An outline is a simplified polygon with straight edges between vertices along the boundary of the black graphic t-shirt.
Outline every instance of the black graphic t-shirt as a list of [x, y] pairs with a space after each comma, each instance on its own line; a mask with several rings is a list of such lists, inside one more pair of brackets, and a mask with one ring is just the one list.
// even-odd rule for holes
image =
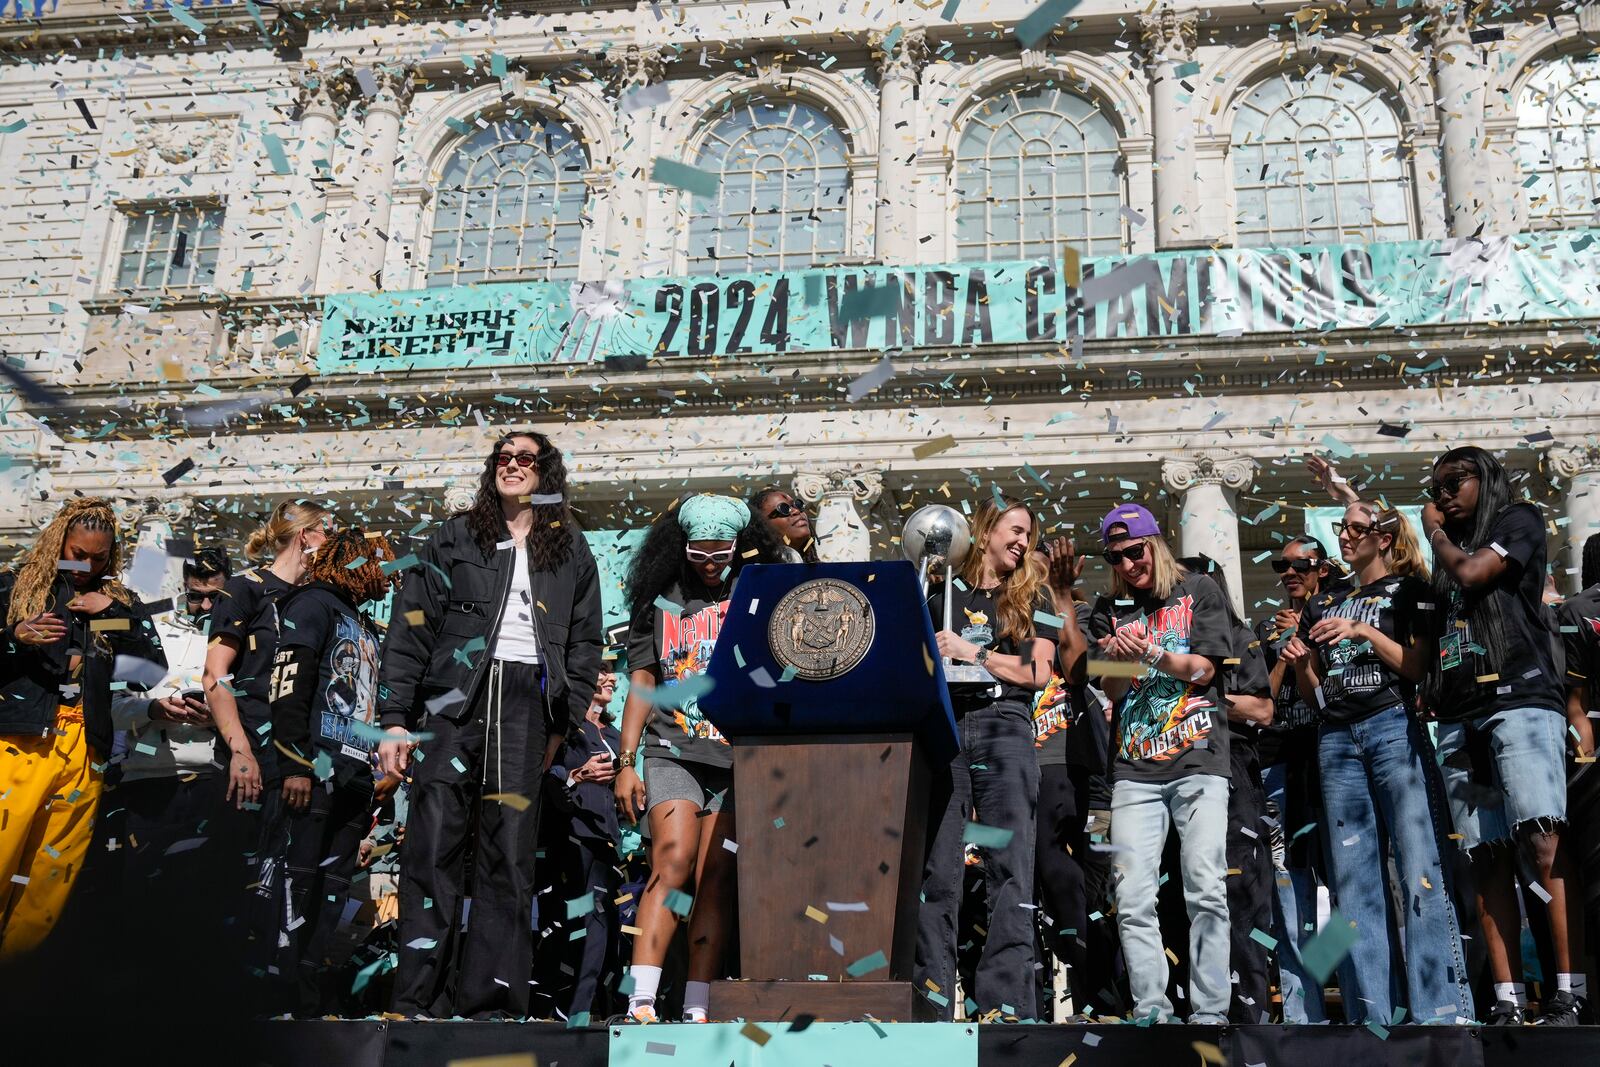
[[306, 755], [306, 749], [329, 755], [337, 772], [367, 771], [376, 736], [376, 685], [380, 639], [367, 617], [330, 586], [314, 585], [295, 591], [283, 598], [279, 605], [280, 629], [272, 689], [275, 724], [281, 743]]
[[[1130, 629], [1171, 652], [1201, 655], [1213, 660], [1216, 668], [1209, 683], [1201, 685], [1135, 664], [1144, 671], [1116, 703], [1111, 738], [1113, 779], [1168, 783], [1195, 773], [1229, 777], [1228, 728], [1221, 690], [1226, 678], [1223, 662], [1235, 655], [1231, 624], [1219, 588], [1208, 576], [1186, 573], [1165, 600], [1148, 594], [1127, 600], [1102, 595], [1094, 607], [1091, 626], [1092, 640]], [[1098, 650], [1091, 644], [1091, 658], [1098, 658]]]
[[[1546, 535], [1541, 514], [1532, 503], [1520, 502], [1505, 508], [1492, 525], [1487, 545], [1502, 556], [1507, 566], [1489, 589], [1465, 593], [1455, 586], [1442, 606], [1438, 645], [1443, 684], [1439, 706], [1433, 710], [1441, 721], [1461, 721], [1511, 709], [1536, 707], [1562, 711], [1565, 705], [1561, 678], [1557, 677], [1542, 597], [1546, 574]], [[1503, 625], [1504, 645], [1492, 659], [1467, 617], [1467, 598], [1493, 597], [1498, 601]]]
[[[1259, 758], [1262, 768], [1315, 756], [1316, 728], [1320, 720], [1316, 709], [1300, 696], [1292, 668], [1285, 668], [1279, 688], [1272, 694], [1274, 701], [1274, 718], [1271, 725], [1258, 731], [1257, 740]], [[1255, 632], [1269, 673], [1276, 668], [1282, 648], [1296, 634], [1294, 629], [1280, 629], [1274, 619], [1265, 619], [1257, 624]]]
[[269, 697], [278, 630], [275, 606], [278, 599], [292, 587], [263, 566], [240, 573], [228, 580], [214, 604], [210, 626], [211, 638], [225, 641], [237, 650], [228, 684], [235, 695], [244, 729], [249, 736], [264, 782], [277, 781], [281, 776], [272, 735]]
[[[677, 584], [632, 618], [627, 642], [629, 670], [658, 667], [663, 701], [653, 706], [646, 723], [645, 759], [662, 755], [727, 768], [733, 760], [728, 742], [698, 707], [698, 686], [708, 667], [730, 599], [709, 599], [701, 591], [690, 592]], [[672, 688], [685, 687], [682, 696], [671, 693]]]
[[[956, 578], [953, 599], [952, 628], [958, 636], [996, 654], [1022, 656], [1025, 644], [1001, 633], [998, 596], [1002, 587], [987, 590], [968, 587]], [[1041, 587], [1034, 601], [1032, 623], [1035, 637], [1050, 641], [1051, 647], [1047, 655], [1053, 661], [1059, 631], [1049, 591]], [[950, 685], [953, 708], [958, 717], [993, 702], [992, 687], [962, 683]], [[1001, 680], [999, 700], [1026, 702], [1032, 708], [1040, 691]], [[942, 583], [930, 589], [927, 603], [935, 632], [943, 628], [944, 610], [944, 589]]]
[[1410, 704], [1413, 686], [1384, 664], [1370, 642], [1345, 640], [1317, 643], [1310, 638], [1311, 628], [1323, 618], [1343, 618], [1366, 624], [1406, 648], [1417, 633], [1427, 627], [1426, 614], [1433, 599], [1430, 587], [1416, 578], [1389, 576], [1364, 586], [1342, 588], [1310, 598], [1300, 617], [1299, 637], [1317, 656], [1322, 719], [1333, 726], [1357, 723], [1397, 704]]

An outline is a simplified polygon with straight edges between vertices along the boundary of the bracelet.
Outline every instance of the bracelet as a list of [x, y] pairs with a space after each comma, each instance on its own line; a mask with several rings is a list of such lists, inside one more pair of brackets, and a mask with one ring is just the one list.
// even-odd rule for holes
[[1141, 662], [1147, 666], [1152, 668], [1156, 667], [1164, 655], [1166, 650], [1162, 646], [1152, 644], [1141, 657]]
[[628, 768], [635, 767], [637, 763], [637, 750], [623, 750], [618, 756], [618, 762], [619, 766]]
[[1433, 544], [1434, 538], [1446, 532], [1441, 527], [1435, 529], [1429, 537], [1430, 548]]

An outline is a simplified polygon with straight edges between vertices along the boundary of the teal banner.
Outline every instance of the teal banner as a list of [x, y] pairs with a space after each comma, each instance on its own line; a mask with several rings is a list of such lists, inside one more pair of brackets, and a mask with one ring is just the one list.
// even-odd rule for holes
[[914, 1064], [924, 1067], [978, 1067], [978, 1026], [960, 1023], [841, 1023], [785, 1021], [687, 1025], [623, 1026], [611, 1027], [608, 1054], [608, 1067], [803, 1067], [883, 1067]]
[[326, 299], [318, 357], [318, 371], [328, 373], [687, 357], [729, 359], [785, 353], [958, 349], [1000, 344], [1075, 349], [1082, 340], [1160, 338], [1600, 317], [1600, 246], [1593, 231], [1566, 231], [1510, 238], [1186, 252], [1084, 259], [1071, 272], [1064, 262], [1031, 261], [909, 267], [835, 268], [779, 273], [602, 282], [494, 284], [407, 292], [332, 295]]

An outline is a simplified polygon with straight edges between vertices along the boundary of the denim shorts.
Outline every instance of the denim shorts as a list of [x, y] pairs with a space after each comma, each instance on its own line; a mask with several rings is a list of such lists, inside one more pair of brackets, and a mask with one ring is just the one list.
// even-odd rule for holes
[[700, 810], [733, 811], [732, 769], [699, 762], [652, 755], [644, 760], [647, 810], [666, 802], [677, 800], [689, 800]]
[[1566, 719], [1560, 711], [1536, 707], [1504, 710], [1464, 722], [1439, 723], [1437, 747], [1455, 830], [1462, 848], [1469, 851], [1481, 844], [1511, 841], [1514, 829], [1527, 822], [1563, 823], [1566, 818]]

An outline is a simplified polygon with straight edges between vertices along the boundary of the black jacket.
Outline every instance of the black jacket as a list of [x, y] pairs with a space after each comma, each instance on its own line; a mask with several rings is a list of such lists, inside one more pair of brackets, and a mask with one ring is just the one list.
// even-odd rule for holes
[[578, 730], [569, 732], [547, 777], [547, 796], [556, 810], [570, 818], [569, 836], [615, 842], [619, 840], [618, 818], [612, 785], [581, 781], [569, 787], [566, 783], [567, 776], [583, 766], [591, 756], [605, 751], [608, 744], [613, 755], [621, 750], [620, 733], [614, 725], [601, 726], [585, 719], [580, 722]]
[[[111, 606], [95, 617], [69, 611], [66, 606], [76, 592], [67, 577], [61, 575], [52, 591], [51, 610], [68, 624], [67, 636], [49, 646], [32, 646], [17, 640], [12, 626], [0, 630], [0, 736], [43, 736], [54, 727], [59, 706], [81, 704], [84, 713], [86, 741], [101, 760], [108, 759], [112, 751], [113, 731], [110, 709], [116, 655], [123, 654], [157, 663], [164, 671], [167, 662], [155, 629], [137, 596], [130, 607], [113, 600]], [[0, 621], [8, 615], [16, 576], [14, 572], [0, 573]], [[126, 628], [90, 629], [95, 620], [126, 620]], [[85, 654], [78, 677], [70, 677], [70, 656], [76, 653]], [[61, 688], [78, 685], [77, 696]], [[129, 681], [129, 689], [143, 688]]]
[[[448, 519], [417, 553], [418, 563], [406, 571], [401, 591], [395, 597], [381, 659], [378, 693], [380, 724], [417, 729], [428, 701], [457, 689], [466, 699], [442, 707], [439, 713], [457, 723], [468, 718], [490, 662], [511, 581], [515, 553], [507, 549], [484, 552], [476, 543], [462, 514]], [[597, 566], [584, 538], [574, 525], [568, 532], [573, 546], [565, 563], [553, 572], [530, 568], [536, 634], [544, 661], [547, 709], [558, 729], [586, 714], [602, 660], [602, 613]]]

